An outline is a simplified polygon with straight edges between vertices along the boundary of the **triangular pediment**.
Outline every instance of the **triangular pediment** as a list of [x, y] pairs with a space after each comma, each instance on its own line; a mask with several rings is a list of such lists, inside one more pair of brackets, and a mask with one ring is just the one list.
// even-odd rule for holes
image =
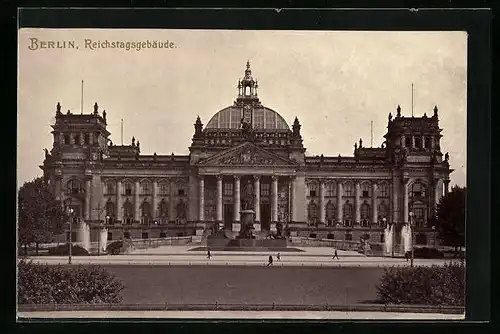
[[268, 151], [248, 142], [247, 142], [237, 146], [216, 154], [199, 162], [198, 165], [203, 166], [228, 166], [226, 165], [235, 166], [296, 166], [297, 162], [288, 159]]

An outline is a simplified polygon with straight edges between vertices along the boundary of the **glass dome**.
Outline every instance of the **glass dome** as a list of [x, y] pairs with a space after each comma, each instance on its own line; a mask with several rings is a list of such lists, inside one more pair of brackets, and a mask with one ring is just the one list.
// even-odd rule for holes
[[[253, 112], [252, 121], [253, 128], [265, 130], [290, 130], [288, 125], [281, 115], [280, 115], [275, 111], [266, 107], [261, 107], [259, 108], [254, 108]], [[241, 126], [241, 119], [243, 115], [243, 111], [242, 108], [232, 106], [221, 110], [214, 115], [207, 124], [206, 129], [239, 129]]]

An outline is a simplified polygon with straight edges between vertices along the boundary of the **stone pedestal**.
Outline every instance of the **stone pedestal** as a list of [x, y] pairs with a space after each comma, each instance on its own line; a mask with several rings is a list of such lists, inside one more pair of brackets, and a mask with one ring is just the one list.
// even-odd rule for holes
[[196, 228], [196, 236], [201, 236], [203, 235], [204, 229], [202, 228]]
[[241, 228], [241, 223], [233, 223], [232, 226], [232, 231], [237, 232], [239, 232]]

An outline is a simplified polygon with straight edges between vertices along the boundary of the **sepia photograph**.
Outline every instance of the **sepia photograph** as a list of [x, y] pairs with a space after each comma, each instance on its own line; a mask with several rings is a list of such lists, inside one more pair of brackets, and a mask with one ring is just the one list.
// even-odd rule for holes
[[459, 320], [465, 317], [467, 153], [467, 31], [352, 31], [163, 29], [72, 29], [20, 28], [18, 34], [17, 189], [17, 320], [48, 318], [185, 318], [218, 319]]

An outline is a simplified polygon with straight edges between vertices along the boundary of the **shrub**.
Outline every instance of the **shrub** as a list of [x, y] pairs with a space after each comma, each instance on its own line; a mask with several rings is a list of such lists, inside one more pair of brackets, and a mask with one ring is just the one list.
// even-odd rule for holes
[[[441, 258], [445, 257], [443, 252], [438, 250], [439, 249], [424, 247], [414, 248], [414, 258], [423, 258], [430, 259]], [[406, 253], [410, 258], [411, 256], [411, 251], [410, 251]]]
[[[49, 248], [48, 253], [49, 255], [58, 256], [65, 256], [69, 255], [69, 244], [67, 243], [68, 244], [60, 245], [55, 247]], [[73, 245], [71, 251], [72, 251], [72, 255], [79, 256], [86, 256], [90, 255], [88, 251], [84, 248], [78, 245]]]
[[434, 265], [430, 267], [419, 266], [415, 267], [394, 267], [386, 269], [379, 285], [377, 285], [378, 296], [378, 300], [386, 304], [417, 304], [440, 305], [454, 305], [463, 306], [464, 302], [465, 268], [463, 264], [451, 263], [439, 266]]
[[59, 265], [54, 266], [43, 264], [36, 264], [21, 259], [18, 266], [18, 304], [70, 304], [117, 303], [121, 302], [122, 298], [120, 294], [124, 287], [121, 282], [99, 265], [85, 266], [79, 266], [70, 268]]
[[114, 255], [115, 255], [119, 254], [123, 246], [123, 241], [115, 241], [111, 243], [106, 247], [108, 253]]

